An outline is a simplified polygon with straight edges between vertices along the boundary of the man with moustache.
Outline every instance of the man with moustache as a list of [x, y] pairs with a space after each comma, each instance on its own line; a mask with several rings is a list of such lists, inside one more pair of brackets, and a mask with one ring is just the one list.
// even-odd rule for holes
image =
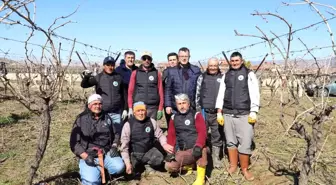
[[217, 114], [217, 119], [220, 124], [224, 124], [224, 129], [230, 164], [228, 171], [230, 175], [236, 171], [238, 164], [238, 157], [239, 159], [239, 163], [243, 174], [246, 180], [251, 181], [255, 179], [252, 173], [248, 171], [249, 161], [249, 156], [252, 154], [251, 147], [254, 134], [253, 126], [257, 119], [257, 113], [259, 110], [260, 96], [258, 79], [253, 71], [251, 71], [244, 65], [242, 55], [238, 52], [233, 52], [230, 57], [230, 68], [222, 77], [216, 102]]
[[[125, 89], [125, 93], [127, 93], [123, 95], [126, 97], [128, 97], [127, 92], [128, 94], [128, 89], [131, 73], [138, 68], [134, 63], [135, 59], [135, 53], [132, 51], [126, 51], [124, 54], [124, 59], [121, 60], [120, 65], [116, 68], [116, 72], [122, 76], [123, 86]], [[126, 107], [123, 108], [123, 110], [122, 119], [125, 120], [127, 116], [128, 105], [126, 101]]]
[[174, 96], [176, 100], [176, 104], [178, 112], [172, 116], [169, 125], [167, 140], [168, 144], [173, 147], [174, 151], [167, 156], [175, 155], [174, 156], [167, 158], [165, 166], [166, 170], [171, 173], [180, 171], [180, 168], [186, 169], [188, 171], [193, 168], [189, 168], [196, 163], [197, 165], [197, 176], [196, 180], [192, 185], [203, 185], [205, 181], [205, 171], [207, 163], [207, 152], [205, 144], [207, 135], [206, 134], [206, 127], [204, 119], [201, 113], [197, 112], [190, 107], [190, 100], [187, 94], [180, 93]]
[[152, 57], [152, 53], [145, 51], [141, 57], [142, 63], [137, 70], [133, 71], [130, 80], [128, 92], [128, 102], [129, 110], [128, 115], [130, 118], [133, 114], [132, 106], [134, 102], [142, 101], [146, 104], [147, 108], [147, 115], [152, 118], [156, 120], [160, 120], [163, 115], [163, 105], [164, 101], [163, 94], [162, 78], [161, 73], [159, 73], [152, 62], [153, 58]]
[[169, 153], [173, 153], [173, 147], [167, 144], [166, 136], [165, 136], [160, 128], [157, 124], [155, 120], [147, 116], [146, 109], [146, 105], [142, 102], [135, 102], [133, 108], [134, 116], [128, 119], [123, 128], [121, 138], [121, 155], [126, 165], [126, 174], [132, 174], [144, 165], [147, 174], [153, 173], [153, 168], [156, 168], [162, 165], [164, 158], [163, 154], [154, 146], [157, 139], [165, 151]]
[[76, 120], [73, 127], [70, 138], [70, 146], [71, 150], [76, 156], [80, 158], [79, 163], [81, 181], [83, 185], [93, 185], [100, 184], [101, 180], [97, 151], [96, 148], [102, 150], [104, 154], [104, 166], [110, 174], [119, 174], [123, 172], [125, 168], [123, 161], [119, 155], [117, 149], [119, 142], [120, 135], [116, 131], [109, 115], [102, 111], [103, 98], [97, 94], [93, 94], [88, 99], [88, 111], [85, 111], [77, 116]]
[[169, 68], [167, 74], [168, 77], [165, 89], [165, 101], [166, 113], [170, 115], [171, 114], [177, 111], [176, 105], [174, 99], [175, 94], [183, 93], [187, 94], [190, 98], [191, 108], [195, 110], [195, 96], [197, 83], [197, 79], [201, 72], [199, 67], [195, 65], [190, 64], [189, 60], [190, 58], [190, 51], [187, 47], [183, 47], [179, 49], [178, 56], [179, 64], [173, 68]]
[[222, 76], [223, 76], [220, 71], [219, 66], [219, 62], [217, 58], [211, 58], [208, 60], [207, 71], [198, 77], [197, 83], [196, 96], [196, 105], [197, 111], [202, 112], [204, 118], [205, 118], [207, 129], [210, 127], [211, 143], [211, 148], [212, 154], [213, 164], [215, 168], [221, 168], [224, 166], [221, 162], [219, 157], [221, 148], [223, 143], [222, 139], [223, 131], [223, 125], [219, 125], [217, 119], [216, 100], [221, 80]]
[[81, 88], [87, 88], [95, 86], [96, 95], [97, 94], [101, 95], [104, 100], [102, 109], [110, 116], [115, 127], [117, 132], [121, 135], [121, 130], [122, 126], [121, 121], [121, 116], [122, 112], [124, 113], [126, 112], [121, 109], [126, 107], [127, 101], [125, 94], [126, 94], [125, 89], [123, 86], [122, 78], [119, 74], [115, 72], [115, 64], [116, 62], [114, 58], [109, 56], [104, 59], [103, 64], [103, 71], [96, 76], [92, 76], [92, 72], [86, 69], [83, 73], [84, 78], [81, 83]]
[[[178, 57], [177, 53], [173, 52], [172, 52], [167, 55], [168, 63], [169, 64], [168, 68], [164, 69], [162, 78], [163, 82], [163, 88], [165, 91], [165, 84], [167, 83], [168, 77], [168, 69], [171, 68], [172, 68], [178, 65]], [[167, 125], [168, 128], [169, 126], [169, 121], [172, 114], [167, 114], [166, 110], [165, 112], [165, 116]]]

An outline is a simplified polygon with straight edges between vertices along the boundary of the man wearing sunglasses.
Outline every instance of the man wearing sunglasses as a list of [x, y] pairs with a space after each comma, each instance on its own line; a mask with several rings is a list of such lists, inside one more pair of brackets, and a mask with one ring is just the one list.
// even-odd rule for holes
[[144, 102], [147, 106], [147, 116], [152, 118], [156, 120], [160, 120], [163, 115], [163, 93], [162, 78], [161, 73], [159, 73], [152, 62], [153, 58], [152, 57], [152, 52], [144, 51], [141, 56], [142, 63], [137, 70], [133, 71], [131, 75], [128, 92], [128, 105], [129, 109], [128, 114], [129, 119], [133, 114], [132, 106], [134, 102], [138, 102], [139, 101]]
[[253, 175], [248, 171], [249, 161], [249, 156], [252, 152], [251, 147], [254, 134], [253, 125], [257, 119], [257, 113], [259, 109], [260, 97], [258, 80], [254, 72], [248, 69], [243, 62], [242, 55], [238, 52], [231, 53], [230, 62], [230, 68], [222, 77], [216, 101], [217, 115], [217, 120], [219, 124], [224, 125], [224, 129], [230, 164], [228, 171], [230, 175], [236, 171], [238, 164], [238, 157], [242, 173], [247, 181], [251, 181], [254, 179]]
[[126, 107], [127, 100], [124, 94], [126, 94], [125, 89], [122, 82], [122, 76], [115, 72], [115, 64], [116, 62], [114, 58], [109, 56], [104, 59], [103, 64], [103, 71], [96, 76], [92, 76], [90, 71], [86, 70], [83, 73], [84, 77], [81, 83], [81, 88], [87, 88], [95, 86], [95, 90], [97, 94], [101, 95], [104, 100], [102, 107], [103, 111], [107, 113], [111, 118], [118, 134], [121, 135], [121, 130], [122, 126], [121, 121], [121, 114], [123, 111], [120, 107]]

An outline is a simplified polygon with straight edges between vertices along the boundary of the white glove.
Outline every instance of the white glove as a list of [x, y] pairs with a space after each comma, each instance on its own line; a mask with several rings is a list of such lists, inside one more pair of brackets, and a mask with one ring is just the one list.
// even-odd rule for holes
[[82, 72], [83, 76], [88, 77], [86, 76], [91, 76], [92, 72], [89, 70], [87, 69]]
[[254, 124], [255, 123], [257, 119], [257, 115], [256, 112], [250, 112], [249, 116], [248, 117], [248, 121], [250, 124]]
[[122, 113], [122, 120], [125, 120], [128, 115], [127, 114], [127, 110], [124, 110]]
[[133, 112], [132, 108], [129, 108], [128, 115], [129, 118], [133, 116]]

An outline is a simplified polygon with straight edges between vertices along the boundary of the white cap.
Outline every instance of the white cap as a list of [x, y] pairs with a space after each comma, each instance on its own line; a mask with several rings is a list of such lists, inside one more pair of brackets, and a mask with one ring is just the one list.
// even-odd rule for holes
[[102, 97], [98, 94], [93, 94], [89, 96], [88, 100], [88, 104], [90, 104], [92, 102], [97, 100], [102, 102]]

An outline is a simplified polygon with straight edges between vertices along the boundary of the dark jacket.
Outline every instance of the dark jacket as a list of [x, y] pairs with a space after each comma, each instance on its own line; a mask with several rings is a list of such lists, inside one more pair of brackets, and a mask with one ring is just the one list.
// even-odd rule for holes
[[122, 59], [119, 66], [117, 67], [115, 71], [122, 76], [123, 83], [124, 83], [126, 88], [128, 89], [129, 81], [130, 81], [130, 77], [132, 73], [132, 71], [137, 69], [139, 68], [135, 65], [132, 66], [132, 69], [128, 69], [126, 66], [125, 60], [123, 59]]
[[83, 152], [91, 152], [93, 147], [97, 147], [108, 151], [111, 147], [114, 144], [118, 145], [120, 140], [120, 135], [116, 131], [113, 124], [111, 119], [106, 113], [102, 112], [98, 120], [94, 119], [93, 115], [91, 111], [87, 110], [77, 116], [75, 123], [74, 123], [70, 138], [70, 147], [72, 151], [75, 155], [79, 157]]
[[176, 109], [174, 94], [175, 95], [182, 93], [188, 94], [191, 104], [192, 107], [195, 108], [195, 96], [196, 92], [197, 80], [198, 77], [201, 73], [200, 68], [194, 65], [190, 64], [190, 66], [188, 70], [189, 79], [187, 80], [184, 78], [181, 65], [178, 65], [172, 68], [167, 68], [168, 74], [168, 78], [167, 82], [165, 86], [165, 107], [171, 107], [174, 109]]
[[94, 86], [95, 86], [96, 93], [102, 96], [103, 100], [103, 111], [111, 113], [111, 112], [118, 113], [123, 107], [127, 107], [127, 96], [125, 96], [125, 89], [122, 81], [122, 77], [118, 73], [114, 72], [111, 74], [107, 74], [104, 71], [93, 77], [84, 77], [81, 83], [81, 87], [84, 88], [88, 88]]

